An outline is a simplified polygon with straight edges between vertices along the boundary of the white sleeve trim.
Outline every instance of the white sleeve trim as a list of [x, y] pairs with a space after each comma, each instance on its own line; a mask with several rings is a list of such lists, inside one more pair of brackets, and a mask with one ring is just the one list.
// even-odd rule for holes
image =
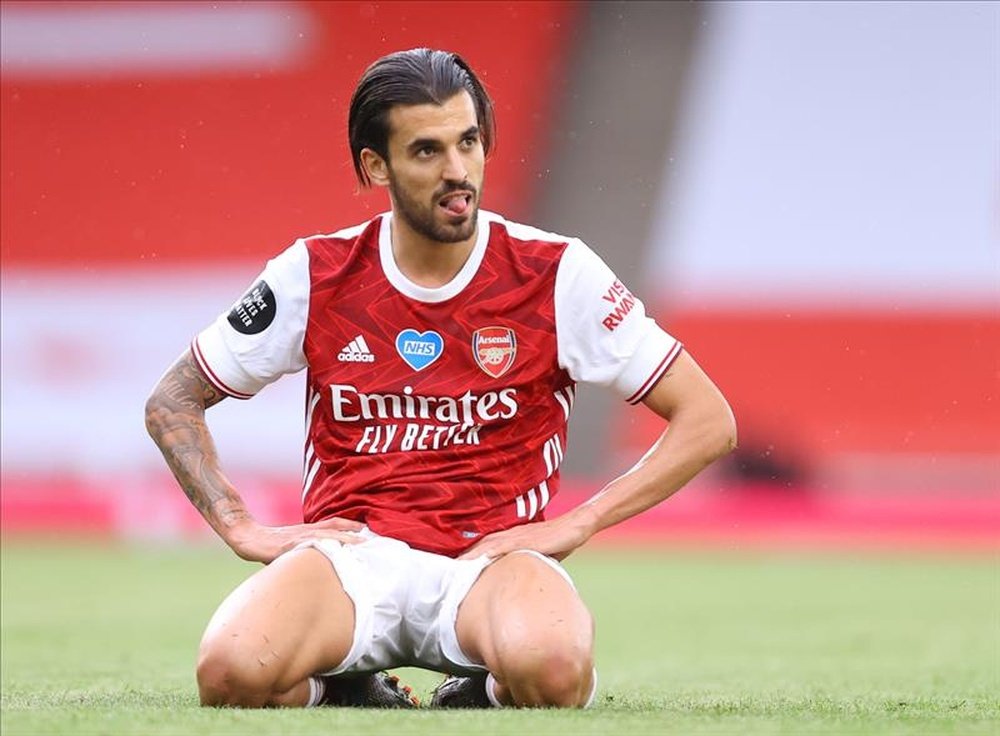
[[[634, 405], [640, 402], [649, 392], [670, 367], [682, 351], [683, 347], [679, 341], [674, 340], [672, 345], [666, 354], [636, 391], [625, 399], [629, 403]], [[660, 330], [660, 335], [667, 335]], [[642, 361], [642, 365], [645, 366], [645, 361]]]
[[581, 241], [570, 240], [562, 256], [557, 272], [554, 295], [559, 363], [574, 380], [609, 386], [631, 403], [639, 402], [669, 367], [681, 350], [681, 344], [646, 315], [644, 305], [617, 278], [600, 257]]
[[306, 364], [303, 348], [310, 300], [310, 279], [308, 250], [304, 240], [299, 240], [267, 264], [255, 283], [265, 282], [273, 296], [273, 315], [262, 329], [247, 331], [237, 330], [230, 318], [231, 312], [225, 312], [195, 337], [192, 343], [192, 352], [198, 364], [212, 383], [220, 390], [235, 398], [248, 399], [281, 376], [301, 370]]
[[[210, 344], [215, 333], [209, 328], [193, 339], [191, 346], [192, 353], [197, 363], [211, 383], [218, 389], [229, 396], [243, 400], [252, 398], [255, 392], [245, 393], [233, 388], [220, 378], [217, 372], [206, 359], [198, 341], [203, 339]], [[211, 352], [216, 356], [215, 360], [218, 365], [229, 363], [220, 372], [229, 375], [233, 375], [240, 371], [238, 364], [222, 349], [216, 348], [210, 348]], [[244, 384], [250, 383], [249, 376], [246, 381], [240, 382]]]

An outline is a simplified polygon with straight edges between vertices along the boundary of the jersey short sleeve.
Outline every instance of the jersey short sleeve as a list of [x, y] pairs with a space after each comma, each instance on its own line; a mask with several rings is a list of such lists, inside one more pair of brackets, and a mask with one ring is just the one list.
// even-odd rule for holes
[[681, 344], [657, 325], [655, 321], [646, 315], [644, 305], [620, 281], [602, 259], [580, 240], [571, 240], [562, 256], [556, 278], [554, 295], [559, 363], [574, 380], [610, 386], [630, 403], [638, 403], [666, 371], [681, 350]]
[[301, 239], [268, 263], [264, 270], [247, 291], [228, 312], [222, 314], [196, 337], [192, 344], [192, 351], [200, 367], [218, 389], [236, 398], [249, 398], [282, 375], [299, 371], [307, 365], [303, 350], [310, 294], [309, 256], [305, 242]]

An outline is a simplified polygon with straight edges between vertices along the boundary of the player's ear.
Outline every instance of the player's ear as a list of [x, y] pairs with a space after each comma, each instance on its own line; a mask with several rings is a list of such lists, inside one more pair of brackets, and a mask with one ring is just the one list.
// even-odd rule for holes
[[389, 169], [386, 160], [371, 148], [363, 148], [360, 153], [360, 157], [362, 165], [372, 185], [384, 187], [389, 185]]

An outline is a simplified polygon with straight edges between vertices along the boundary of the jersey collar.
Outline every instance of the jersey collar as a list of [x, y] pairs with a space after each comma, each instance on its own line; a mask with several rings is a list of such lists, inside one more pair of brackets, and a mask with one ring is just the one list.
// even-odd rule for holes
[[412, 282], [400, 271], [393, 256], [391, 244], [391, 227], [392, 213], [388, 212], [381, 215], [379, 235], [379, 253], [382, 270], [393, 287], [406, 296], [418, 301], [429, 303], [437, 303], [445, 301], [459, 294], [471, 281], [478, 270], [484, 256], [489, 238], [490, 223], [498, 217], [481, 209], [478, 214], [477, 229], [477, 237], [472, 250], [463, 266], [451, 281], [439, 287], [432, 288], [421, 286]]

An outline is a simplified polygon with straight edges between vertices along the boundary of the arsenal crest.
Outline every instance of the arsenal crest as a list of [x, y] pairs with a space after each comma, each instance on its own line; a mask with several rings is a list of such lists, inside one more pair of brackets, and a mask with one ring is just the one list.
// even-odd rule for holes
[[478, 366], [485, 372], [494, 378], [498, 378], [505, 374], [513, 365], [516, 354], [516, 336], [512, 329], [494, 326], [479, 329], [473, 333], [472, 342], [472, 352]]

